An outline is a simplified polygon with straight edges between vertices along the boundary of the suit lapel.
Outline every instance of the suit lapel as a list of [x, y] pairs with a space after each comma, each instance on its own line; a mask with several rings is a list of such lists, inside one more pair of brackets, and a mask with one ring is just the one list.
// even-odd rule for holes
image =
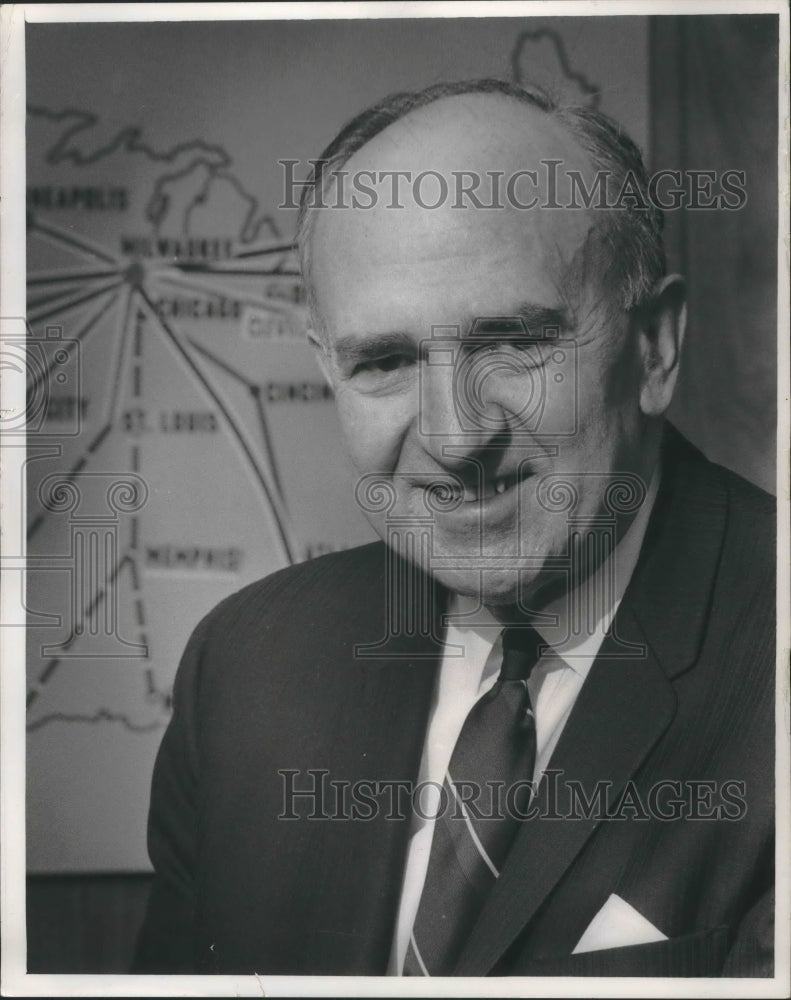
[[[574, 860], [601, 820], [597, 806], [589, 818], [562, 819], [573, 812], [570, 789], [575, 783], [589, 801], [595, 801], [595, 791], [605, 780], [607, 801], [612, 803], [672, 721], [677, 706], [674, 692], [654, 657], [649, 653], [642, 659], [611, 658], [607, 653], [617, 651], [616, 643], [609, 636], [579, 695], [549, 766], [552, 774], [545, 775], [538, 792], [536, 804], [538, 815], [524, 824], [455, 972], [460, 975], [486, 975], [522, 930]], [[634, 619], [624, 617], [621, 622], [621, 636], [637, 643], [642, 636]]]
[[672, 679], [695, 663], [705, 635], [727, 523], [728, 494], [713, 465], [671, 426], [667, 424], [663, 454], [663, 479], [638, 565], [623, 601], [634, 615], [667, 676]]
[[[411, 822], [411, 797], [395, 788], [398, 781], [414, 787], [418, 774], [441, 649], [439, 593], [432, 584], [429, 602], [419, 602], [427, 611], [427, 619], [412, 618], [409, 629], [384, 632], [393, 619], [381, 613], [384, 606], [373, 593], [360, 599], [371, 604], [371, 614], [360, 613], [359, 619], [378, 623], [368, 631], [359, 631], [345, 667], [347, 699], [333, 728], [337, 738], [331, 751], [333, 777], [350, 780], [355, 786], [347, 790], [343, 813], [354, 818], [325, 822], [314, 869], [318, 874], [314, 905], [305, 925], [314, 935], [310, 950], [316, 968], [325, 973], [385, 974], [391, 945]], [[415, 579], [416, 593], [424, 595], [425, 578]]]
[[[669, 427], [663, 453], [663, 481], [639, 561], [613, 625], [579, 695], [551, 761], [550, 769], [559, 773], [542, 781], [537, 795], [538, 817], [525, 822], [455, 969], [456, 975], [485, 975], [494, 967], [571, 865], [602, 820], [596, 816], [563, 821], [570, 811], [570, 784], [577, 781], [589, 800], [599, 782], [608, 781], [607, 799], [612, 804], [672, 722], [676, 709], [676, 695], [669, 680], [693, 665], [702, 641], [725, 525], [727, 506], [724, 491], [711, 482], [710, 465]], [[571, 951], [575, 941], [565, 941], [563, 928], [558, 928], [557, 947]], [[636, 643], [642, 651], [624, 658], [623, 643]]]

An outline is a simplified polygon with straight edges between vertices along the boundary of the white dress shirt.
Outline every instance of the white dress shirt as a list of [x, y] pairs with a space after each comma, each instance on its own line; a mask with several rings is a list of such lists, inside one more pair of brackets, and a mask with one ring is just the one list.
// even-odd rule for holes
[[[477, 608], [477, 601], [454, 594], [448, 610], [445, 649], [436, 684], [419, 773], [419, 782], [426, 785], [413, 820], [388, 974], [400, 975], [427, 871], [439, 795], [458, 736], [474, 703], [494, 685], [502, 660], [502, 626], [486, 608]], [[618, 608], [637, 561], [658, 486], [658, 475], [654, 475], [643, 504], [610, 558], [576, 588], [540, 610], [557, 618], [555, 624], [532, 623], [551, 649], [542, 656], [531, 673], [528, 686], [535, 716], [537, 752], [533, 781], [540, 781], [574, 704]]]

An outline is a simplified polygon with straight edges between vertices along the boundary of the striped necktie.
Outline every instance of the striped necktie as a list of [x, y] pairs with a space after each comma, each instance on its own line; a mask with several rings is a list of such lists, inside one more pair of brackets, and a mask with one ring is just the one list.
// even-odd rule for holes
[[527, 681], [545, 643], [532, 626], [507, 627], [503, 632], [503, 662], [497, 681], [472, 707], [460, 732], [443, 785], [443, 793], [435, 824], [425, 883], [405, 958], [403, 975], [450, 975], [488, 894], [499, 874], [529, 801], [536, 756], [536, 728]]

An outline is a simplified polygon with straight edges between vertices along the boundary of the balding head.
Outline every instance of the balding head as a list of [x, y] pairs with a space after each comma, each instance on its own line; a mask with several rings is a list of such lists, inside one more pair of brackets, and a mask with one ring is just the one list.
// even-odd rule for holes
[[[503, 189], [500, 208], [478, 208], [457, 198], [458, 178], [483, 178], [502, 187], [501, 178], [519, 177], [523, 184], [513, 186], [512, 198], [533, 198], [540, 205], [569, 197], [567, 176], [548, 177], [544, 162], [562, 163], [592, 183], [594, 168], [575, 136], [544, 112], [502, 95], [465, 94], [442, 99], [407, 113], [364, 145], [347, 160], [343, 168], [347, 178], [364, 178], [375, 184], [376, 198], [371, 206], [356, 205], [337, 174], [326, 191], [329, 205], [348, 203], [348, 209], [317, 210], [312, 230], [310, 279], [317, 318], [325, 317], [328, 299], [335, 290], [338, 262], [343, 260], [345, 272], [356, 275], [356, 288], [343, 289], [349, 305], [367, 295], [384, 268], [402, 282], [389, 282], [388, 292], [416, 302], [416, 283], [451, 287], [472, 281], [486, 260], [487, 270], [500, 259], [499, 274], [511, 273], [511, 281], [529, 298], [544, 302], [548, 296], [571, 315], [583, 306], [577, 293], [600, 290], [601, 282], [590, 283], [583, 277], [597, 259], [592, 233], [596, 211], [522, 210]], [[476, 315], [490, 315], [489, 282], [469, 305]], [[354, 317], [372, 312], [368, 300], [353, 309]], [[396, 303], [382, 296], [375, 304], [383, 313]], [[513, 273], [508, 261], [523, 261], [530, 266]], [[491, 203], [493, 191], [479, 187], [478, 194]]]
[[[298, 227], [298, 241], [303, 271], [313, 301], [313, 237], [320, 218], [338, 208], [388, 209], [393, 233], [408, 237], [407, 226], [438, 225], [426, 216], [447, 209], [493, 212], [511, 209], [528, 226], [535, 226], [543, 204], [557, 217], [559, 205], [575, 205], [567, 215], [584, 215], [589, 237], [588, 251], [603, 274], [610, 298], [619, 308], [630, 309], [644, 302], [666, 268], [661, 237], [662, 217], [646, 195], [647, 180], [639, 151], [618, 126], [600, 113], [586, 108], [559, 108], [541, 90], [487, 79], [435, 85], [421, 91], [392, 95], [349, 122], [323, 153], [303, 194]], [[585, 211], [585, 195], [603, 181], [607, 188], [598, 188], [597, 200], [605, 191], [609, 204], [627, 180], [637, 197], [613, 210]], [[394, 218], [410, 204], [419, 210], [407, 220]], [[569, 224], [580, 228], [580, 220]]]

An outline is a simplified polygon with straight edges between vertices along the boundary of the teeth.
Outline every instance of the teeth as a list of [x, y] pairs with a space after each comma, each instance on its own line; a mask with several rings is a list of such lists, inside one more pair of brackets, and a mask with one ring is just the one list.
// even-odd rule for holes
[[473, 485], [465, 484], [462, 495], [463, 501], [467, 503], [479, 502], [504, 493], [513, 484], [514, 480], [512, 477], [501, 477], [494, 480], [486, 480], [479, 493], [478, 487]]

